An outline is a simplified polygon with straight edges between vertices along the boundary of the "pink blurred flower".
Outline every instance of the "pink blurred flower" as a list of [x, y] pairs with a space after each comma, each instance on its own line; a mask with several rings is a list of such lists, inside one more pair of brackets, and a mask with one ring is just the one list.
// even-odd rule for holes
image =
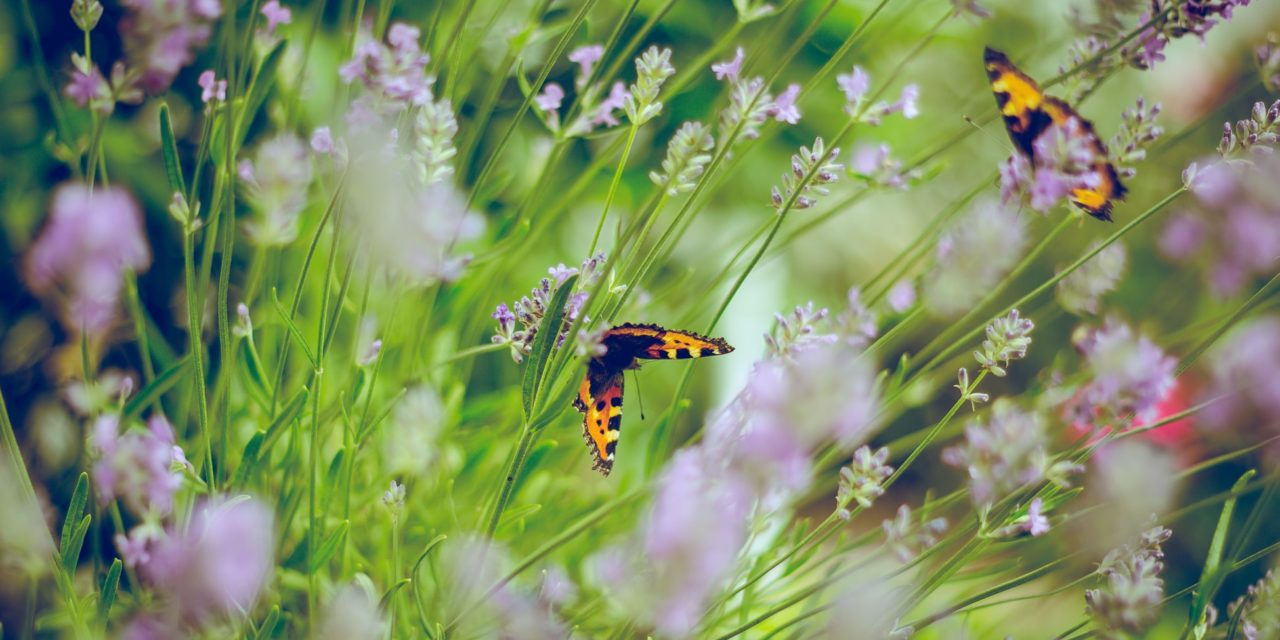
[[170, 86], [180, 70], [192, 62], [197, 51], [205, 46], [211, 34], [213, 22], [222, 14], [221, 0], [120, 0], [128, 13], [119, 23], [131, 67], [139, 72], [138, 83], [143, 90], [154, 94], [163, 92]]
[[1137, 419], [1151, 421], [1156, 414], [1158, 405], [1174, 386], [1174, 372], [1177, 362], [1146, 336], [1135, 333], [1128, 325], [1111, 319], [1101, 327], [1090, 328], [1077, 332], [1076, 347], [1083, 356], [1085, 373], [1088, 379], [1065, 404], [1066, 414], [1071, 421], [1102, 426], [1133, 414]]
[[274, 532], [272, 512], [264, 503], [251, 498], [217, 498], [207, 499], [197, 506], [190, 522], [184, 529], [172, 529], [152, 546], [148, 562], [139, 565], [139, 576], [186, 625], [199, 625], [215, 617], [236, 616], [252, 609], [261, 591], [266, 585], [273, 567]]
[[742, 47], [736, 49], [735, 56], [730, 61], [714, 63], [711, 68], [716, 79], [721, 80], [728, 79], [733, 80], [738, 78], [740, 73], [744, 58], [744, 51]]
[[267, 20], [265, 33], [269, 36], [275, 35], [276, 30], [279, 25], [292, 23], [292, 15], [290, 9], [281, 5], [279, 0], [270, 0], [261, 7], [261, 13]]
[[619, 121], [612, 112], [625, 107], [629, 93], [623, 82], [617, 81], [612, 86], [609, 94], [598, 106], [590, 123], [593, 126], [617, 126]]
[[563, 90], [557, 83], [549, 83], [545, 85], [542, 93], [535, 97], [534, 101], [537, 107], [543, 111], [549, 113], [557, 111], [561, 106], [563, 99], [565, 95]]
[[585, 85], [590, 78], [595, 64], [602, 58], [604, 51], [603, 46], [598, 44], [580, 46], [568, 54], [568, 60], [579, 65], [580, 69], [576, 83], [581, 87]]
[[221, 80], [216, 80], [215, 73], [211, 68], [201, 73], [198, 79], [198, 84], [202, 89], [202, 102], [207, 103], [213, 100], [221, 102], [226, 100], [227, 81], [225, 79]]
[[790, 124], [796, 124], [800, 120], [801, 114], [796, 104], [797, 97], [801, 88], [799, 84], [790, 84], [787, 89], [776, 97], [772, 105], [766, 110], [766, 114], [779, 122]]
[[72, 71], [71, 79], [64, 89], [65, 95], [70, 98], [81, 108], [88, 107], [104, 115], [109, 115], [113, 112], [115, 103], [109, 83], [99, 70], [89, 62], [77, 55], [73, 57], [76, 68]]
[[96, 453], [92, 474], [100, 504], [106, 504], [119, 497], [134, 514], [141, 516], [165, 516], [172, 510], [174, 496], [182, 483], [182, 475], [172, 471], [176, 446], [172, 428], [164, 416], [156, 415], [149, 420], [146, 431], [130, 430], [123, 434], [119, 434], [119, 417], [108, 414], [98, 418], [94, 425], [91, 441]]
[[62, 301], [61, 318], [67, 330], [76, 333], [83, 330], [92, 335], [100, 335], [110, 329], [115, 320], [126, 271], [144, 271], [150, 266], [151, 256], [145, 237], [141, 212], [132, 197], [121, 188], [100, 188], [91, 193], [87, 187], [77, 183], [60, 186], [54, 193], [49, 218], [26, 257], [25, 279], [32, 291], [38, 295], [54, 297]]

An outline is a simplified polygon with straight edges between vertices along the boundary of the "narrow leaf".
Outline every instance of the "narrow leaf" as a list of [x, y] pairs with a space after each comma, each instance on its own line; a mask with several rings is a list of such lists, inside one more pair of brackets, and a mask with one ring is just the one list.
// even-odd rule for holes
[[98, 618], [104, 627], [115, 599], [121, 573], [122, 569], [122, 563], [120, 558], [115, 558], [103, 582], [98, 601]]
[[297, 393], [277, 416], [268, 427], [262, 449], [269, 450], [271, 446], [283, 431], [284, 427], [291, 423], [300, 413], [304, 409], [309, 390], [305, 386]]
[[1208, 552], [1201, 578], [1196, 588], [1188, 621], [1188, 630], [1194, 630], [1198, 638], [1203, 636], [1206, 624], [1204, 617], [1207, 608], [1226, 574], [1220, 570], [1223, 552], [1230, 524], [1238, 496], [1257, 471], [1250, 469], [1239, 478], [1233, 486], [1230, 496], [1224, 503]]
[[410, 579], [404, 577], [384, 593], [378, 605], [379, 609], [385, 611], [389, 605], [392, 599], [399, 590], [410, 583]]
[[239, 123], [237, 145], [242, 143], [254, 116], [261, 107], [275, 82], [278, 68], [282, 58], [286, 42], [282, 40], [266, 56], [254, 76], [250, 89], [250, 93], [241, 114], [243, 120]]
[[81, 550], [92, 518], [92, 514], [85, 514], [73, 531], [69, 540], [65, 540], [63, 545], [60, 549], [62, 556], [62, 563], [68, 574], [73, 574], [78, 564]]
[[349, 521], [345, 521], [333, 531], [329, 535], [317, 550], [310, 564], [310, 572], [314, 573], [321, 567], [325, 565], [345, 538], [349, 525]]
[[179, 162], [176, 141], [173, 131], [169, 108], [166, 103], [161, 103], [159, 110], [159, 115], [161, 135], [161, 144], [165, 169], [171, 191], [185, 195], [186, 191], [185, 183]]
[[243, 488], [258, 466], [259, 460], [259, 453], [266, 437], [266, 432], [258, 430], [250, 439], [246, 445], [242, 454], [240, 463], [233, 477], [231, 486]]
[[530, 417], [536, 393], [542, 378], [546, 364], [552, 351], [564, 320], [564, 310], [565, 304], [576, 283], [577, 275], [570, 277], [558, 288], [548, 306], [546, 313], [534, 339], [530, 355], [526, 363], [522, 388], [522, 401], [525, 418]]
[[185, 356], [169, 368], [157, 375], [155, 379], [145, 386], [125, 404], [122, 417], [125, 420], [138, 417], [146, 406], [150, 406], [161, 396], [181, 381], [191, 363], [190, 356]]
[[277, 312], [290, 334], [298, 343], [304, 352], [313, 367], [318, 369], [318, 363], [317, 359], [308, 346], [301, 332], [291, 319], [290, 314], [283, 306], [279, 300], [275, 289], [273, 287], [272, 292], [272, 301]]
[[82, 517], [87, 503], [89, 488], [89, 482], [87, 473], [82, 472], [77, 481], [67, 511], [61, 533], [59, 548], [64, 554], [74, 535], [75, 529]]

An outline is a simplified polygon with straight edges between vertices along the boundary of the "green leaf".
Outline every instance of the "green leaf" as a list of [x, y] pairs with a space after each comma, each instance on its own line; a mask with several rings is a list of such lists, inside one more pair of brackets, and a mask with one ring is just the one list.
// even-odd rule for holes
[[258, 628], [256, 634], [253, 636], [255, 640], [273, 637], [281, 621], [281, 610], [279, 605], [274, 605], [271, 610]]
[[240, 116], [243, 120], [239, 124], [236, 142], [238, 146], [242, 144], [254, 116], [265, 101], [269, 92], [274, 85], [279, 65], [283, 57], [286, 42], [282, 40], [266, 56], [253, 77], [248, 97]]
[[265, 409], [268, 405], [270, 395], [268, 391], [270, 385], [264, 372], [263, 367], [255, 346], [251, 340], [246, 337], [239, 342], [239, 356], [236, 360], [243, 381], [247, 390], [257, 404]]
[[122, 421], [138, 417], [146, 406], [152, 405], [155, 401], [178, 383], [182, 378], [191, 364], [190, 356], [185, 356], [169, 368], [159, 374], [149, 384], [144, 387], [126, 403], [123, 410]]
[[293, 322], [288, 311], [283, 306], [280, 302], [277, 295], [276, 289], [273, 286], [271, 294], [272, 301], [275, 308], [280, 317], [285, 324], [290, 334], [298, 343], [303, 350], [314, 369], [319, 367], [317, 359], [308, 346], [301, 332]]
[[323, 488], [326, 493], [321, 495], [335, 495], [339, 493], [340, 486], [342, 482], [343, 461], [345, 456], [345, 448], [339, 450], [333, 457], [329, 466], [326, 476], [325, 484]]
[[161, 135], [161, 144], [165, 169], [171, 190], [176, 193], [186, 194], [186, 188], [179, 161], [176, 140], [173, 132], [168, 103], [161, 103], [159, 110], [159, 115]]
[[389, 605], [392, 599], [399, 590], [410, 583], [410, 579], [406, 578], [403, 578], [385, 592], [380, 601], [378, 607], [380, 611], [385, 611]]
[[1228, 572], [1221, 569], [1221, 562], [1228, 531], [1238, 496], [1257, 471], [1250, 469], [1241, 476], [1233, 486], [1230, 496], [1224, 503], [1208, 552], [1201, 578], [1196, 588], [1186, 628], [1183, 633], [1184, 638], [1188, 631], [1193, 631], [1198, 639], [1203, 637], [1207, 627], [1205, 615], [1208, 606]]
[[259, 462], [259, 453], [266, 438], [266, 432], [258, 431], [250, 438], [243, 451], [240, 463], [233, 477], [231, 486], [241, 488], [245, 486], [248, 480], [257, 469]]
[[285, 426], [291, 423], [300, 413], [304, 408], [309, 391], [305, 386], [297, 393], [277, 416], [268, 427], [262, 449], [268, 450], [283, 431]]
[[98, 618], [104, 628], [112, 606], [114, 602], [122, 569], [122, 562], [120, 558], [115, 558], [103, 582], [98, 602]]
[[332, 556], [345, 538], [349, 525], [349, 521], [343, 521], [325, 540], [316, 551], [315, 555], [312, 558], [309, 566], [311, 574], [318, 571], [320, 567], [324, 566]]
[[88, 500], [89, 482], [87, 473], [82, 472], [77, 480], [66, 514], [60, 537], [59, 549], [65, 553], [74, 535], [77, 523], [81, 520]]
[[92, 518], [92, 514], [85, 514], [78, 525], [74, 527], [69, 540], [64, 540], [64, 544], [60, 548], [63, 566], [69, 575], [74, 573], [79, 561], [80, 554], [86, 534], [89, 528]]
[[536, 393], [545, 371], [546, 364], [553, 349], [564, 319], [564, 310], [565, 304], [576, 283], [577, 275], [569, 277], [557, 290], [550, 301], [542, 323], [539, 327], [532, 346], [530, 355], [526, 363], [522, 388], [522, 401], [525, 418], [529, 418], [533, 407]]

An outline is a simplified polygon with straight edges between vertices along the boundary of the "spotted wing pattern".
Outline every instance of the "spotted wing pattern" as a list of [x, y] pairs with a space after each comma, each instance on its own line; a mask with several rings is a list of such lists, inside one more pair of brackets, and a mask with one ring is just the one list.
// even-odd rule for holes
[[584, 438], [594, 458], [593, 468], [607, 477], [612, 469], [615, 450], [620, 431], [623, 399], [623, 375], [621, 371], [609, 372], [589, 367], [573, 405], [584, 415]]
[[721, 338], [710, 338], [691, 332], [666, 329], [657, 325], [649, 324], [632, 324], [628, 323], [611, 328], [606, 332], [604, 340], [607, 347], [615, 339], [639, 338], [644, 340], [643, 348], [637, 350], [633, 357], [645, 359], [685, 359], [721, 355], [733, 351], [733, 347]]
[[1069, 105], [1060, 99], [1044, 94], [1038, 84], [1014, 65], [1004, 53], [988, 47], [984, 53], [984, 65], [999, 109], [1009, 135], [1018, 150], [1034, 164], [1034, 141], [1051, 125], [1064, 125], [1073, 119], [1081, 125], [1073, 130], [1086, 138], [1096, 160], [1092, 166], [1093, 178], [1088, 188], [1076, 188], [1071, 195], [1071, 201], [1099, 220], [1110, 220], [1114, 201], [1123, 199], [1126, 191], [1114, 166], [1110, 163], [1105, 145], [1096, 133], [1091, 122], [1081, 116]]

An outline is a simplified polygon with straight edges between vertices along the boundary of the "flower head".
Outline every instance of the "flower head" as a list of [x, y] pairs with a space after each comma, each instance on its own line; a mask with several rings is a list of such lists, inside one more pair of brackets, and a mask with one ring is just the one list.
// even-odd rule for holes
[[63, 185], [55, 191], [48, 220], [26, 256], [25, 280], [34, 293], [60, 301], [60, 316], [67, 330], [74, 333], [85, 331], [92, 335], [101, 335], [114, 325], [126, 271], [141, 272], [150, 267], [151, 255], [144, 232], [142, 213], [133, 198], [120, 187], [89, 189], [79, 183]]
[[737, 47], [735, 55], [731, 60], [724, 62], [719, 62], [712, 64], [711, 68], [717, 80], [723, 80], [727, 79], [731, 81], [738, 79], [740, 74], [744, 58], [744, 51], [742, 47]]
[[[1059, 303], [1067, 310], [1076, 314], [1097, 314], [1100, 300], [1104, 295], [1114, 290], [1122, 276], [1126, 266], [1126, 252], [1123, 244], [1117, 242], [1106, 247], [1077, 269], [1060, 280], [1056, 288], [1056, 296]], [[1098, 247], [1096, 242], [1092, 248]]]
[[1261, 426], [1274, 431], [1280, 428], [1280, 318], [1272, 314], [1249, 320], [1234, 328], [1209, 353], [1209, 383], [1204, 395], [1215, 400], [1203, 409], [1203, 423], [1207, 425], [1242, 425]]
[[567, 59], [579, 65], [580, 69], [576, 83], [579, 88], [585, 87], [591, 76], [595, 64], [602, 58], [604, 51], [603, 45], [598, 44], [580, 46], [569, 54]]
[[1087, 612], [1093, 617], [1096, 629], [1104, 638], [1125, 638], [1132, 634], [1141, 634], [1157, 619], [1164, 594], [1161, 573], [1164, 566], [1161, 545], [1172, 533], [1167, 529], [1157, 526], [1142, 535], [1138, 545], [1125, 545], [1108, 553], [1101, 563], [1097, 572], [1103, 581], [1099, 588], [1087, 590], [1085, 596]]
[[797, 124], [801, 115], [796, 103], [801, 88], [799, 84], [790, 84], [785, 91], [777, 96], [767, 110], [767, 115], [779, 122], [790, 124]]
[[277, 27], [282, 24], [290, 24], [292, 20], [292, 14], [290, 9], [281, 5], [280, 0], [268, 0], [261, 8], [261, 13], [267, 22], [265, 32], [269, 36], [274, 36], [276, 32]]
[[192, 62], [197, 52], [205, 46], [212, 32], [212, 24], [221, 16], [221, 0], [173, 0], [161, 3], [150, 0], [122, 0], [121, 4], [126, 10], [126, 15], [119, 22], [130, 68], [138, 72], [137, 81], [139, 88], [153, 94], [162, 93], [170, 86], [180, 70]]
[[1031, 342], [1030, 333], [1034, 328], [1034, 324], [1030, 319], [1021, 317], [1018, 309], [1011, 309], [1007, 315], [995, 319], [985, 330], [986, 337], [982, 343], [982, 349], [973, 354], [982, 367], [998, 377], [1004, 377], [1009, 362], [1024, 358]]
[[669, 197], [693, 189], [712, 157], [709, 152], [713, 149], [715, 143], [708, 127], [699, 122], [690, 121], [682, 124], [669, 142], [667, 154], [661, 164], [662, 172], [650, 172], [649, 177], [654, 183], [663, 187]]
[[838, 178], [844, 165], [834, 161], [839, 157], [839, 148], [826, 149], [824, 142], [820, 137], [815, 139], [812, 150], [802, 146], [798, 154], [792, 155], [790, 171], [783, 174], [781, 187], [775, 186], [770, 193], [774, 208], [780, 211], [789, 204], [796, 209], [805, 209], [814, 206], [817, 196], [829, 195], [829, 189], [826, 185], [834, 183]]
[[544, 87], [542, 93], [535, 97], [534, 102], [539, 109], [549, 114], [556, 112], [561, 108], [562, 102], [565, 95], [563, 90], [557, 83], [547, 83]]
[[[510, 344], [512, 359], [520, 363], [531, 351], [534, 340], [557, 290], [573, 275], [580, 276], [575, 286], [579, 292], [570, 296], [566, 303], [564, 321], [557, 339], [557, 346], [562, 345], [572, 322], [576, 319], [586, 301], [587, 291], [602, 275], [601, 268], [607, 261], [603, 252], [584, 261], [580, 269], [568, 267], [562, 263], [547, 270], [551, 278], [543, 278], [528, 296], [523, 297], [509, 308], [505, 303], [499, 305], [491, 317], [498, 321], [498, 330], [492, 338], [493, 343]], [[515, 328], [518, 321], [522, 328]]]
[[660, 49], [656, 46], [652, 46], [636, 59], [637, 79], [631, 86], [624, 100], [623, 108], [630, 122], [637, 127], [656, 117], [662, 111], [663, 103], [657, 100], [661, 87], [667, 78], [675, 74], [675, 69], [670, 63], [672, 52], [669, 48]]
[[863, 509], [870, 508], [874, 500], [884, 493], [884, 482], [895, 470], [887, 464], [889, 453], [888, 447], [882, 447], [873, 453], [867, 445], [863, 445], [854, 451], [851, 464], [841, 468], [836, 499], [837, 503], [837, 514], [843, 519], [847, 520], [852, 516], [847, 508], [853, 502], [857, 502]]
[[311, 183], [312, 169], [306, 147], [301, 140], [290, 134], [283, 134], [271, 138], [260, 144], [254, 153], [250, 166], [252, 179], [244, 184], [248, 199], [256, 214], [255, 219], [245, 224], [248, 235], [257, 244], [263, 246], [276, 246], [291, 243], [297, 236], [298, 218], [306, 203], [307, 190]]
[[1050, 481], [1062, 487], [1069, 486], [1068, 475], [1079, 470], [1079, 466], [1063, 461], [1054, 463], [1048, 452], [1049, 439], [1046, 421], [1040, 414], [1023, 410], [1010, 401], [1001, 399], [995, 402], [987, 420], [975, 419], [965, 428], [965, 442], [944, 450], [942, 456], [944, 462], [958, 468], [965, 469], [969, 478], [971, 499], [983, 513], [996, 501], [1029, 484], [1044, 481]]
[[1149, 418], [1159, 403], [1173, 386], [1173, 374], [1177, 363], [1146, 336], [1136, 335], [1129, 326], [1115, 320], [1108, 320], [1102, 327], [1083, 329], [1077, 332], [1074, 343], [1083, 356], [1087, 381], [1066, 404], [1066, 413], [1075, 422], [1091, 424], [1120, 419], [1129, 414], [1144, 420]]
[[65, 95], [70, 98], [81, 108], [88, 107], [103, 115], [109, 115], [114, 111], [115, 101], [111, 87], [96, 66], [86, 59], [77, 54], [73, 54], [74, 69], [70, 81], [64, 89]]
[[1264, 577], [1249, 587], [1246, 594], [1239, 597], [1230, 604], [1227, 609], [1230, 619], [1240, 619], [1240, 630], [1246, 640], [1258, 640], [1280, 636], [1280, 579], [1274, 569], [1268, 571]]
[[894, 518], [882, 521], [882, 528], [888, 545], [900, 562], [908, 563], [924, 551], [936, 545], [941, 535], [946, 531], [948, 524], [945, 518], [926, 519], [924, 514], [918, 517], [913, 517], [912, 509], [907, 504], [901, 504]]
[[225, 79], [221, 80], [216, 80], [214, 70], [210, 69], [201, 73], [198, 79], [198, 84], [202, 89], [201, 101], [207, 104], [212, 101], [224, 102], [226, 98], [227, 81]]
[[1021, 256], [1027, 243], [1026, 220], [1013, 209], [990, 200], [977, 202], [969, 212], [957, 220], [938, 243], [935, 267], [924, 280], [922, 295], [926, 307], [938, 315], [945, 317], [959, 315], [979, 300], [1007, 274]]

